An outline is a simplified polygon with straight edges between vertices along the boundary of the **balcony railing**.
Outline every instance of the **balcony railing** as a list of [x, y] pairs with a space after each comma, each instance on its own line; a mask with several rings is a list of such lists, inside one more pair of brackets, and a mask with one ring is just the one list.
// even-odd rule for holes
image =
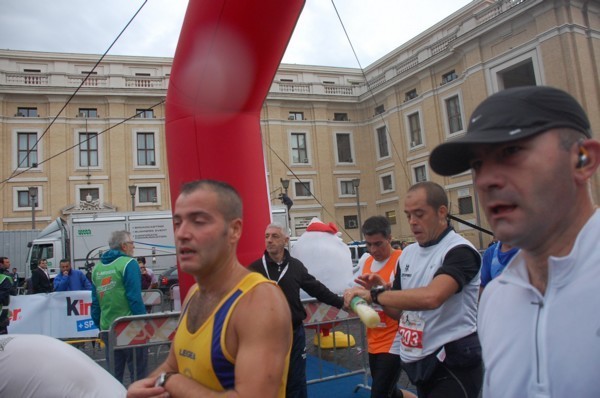
[[135, 78], [126, 78], [126, 87], [131, 88], [131, 87], [136, 88], [150, 88], [159, 89], [163, 88], [163, 78], [146, 78], [148, 77], [142, 78], [137, 77]]
[[[104, 77], [90, 76], [84, 83], [82, 87], [108, 87], [108, 78]], [[68, 77], [68, 84], [71, 86], [77, 86], [81, 85], [81, 83], [86, 77], [77, 76], [75, 77]]]
[[15, 73], [8, 73], [6, 76], [7, 82], [8, 84], [23, 85], [48, 85], [48, 75], [44, 74]]

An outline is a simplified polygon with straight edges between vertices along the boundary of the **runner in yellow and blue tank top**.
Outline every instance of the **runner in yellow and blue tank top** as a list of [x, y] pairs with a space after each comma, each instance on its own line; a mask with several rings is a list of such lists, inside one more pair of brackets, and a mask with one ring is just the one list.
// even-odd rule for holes
[[[225, 334], [233, 311], [241, 298], [257, 285], [263, 283], [272, 283], [258, 273], [250, 273], [229, 292], [221, 301], [211, 317], [196, 331], [190, 331], [187, 326], [188, 317], [187, 306], [182, 314], [181, 320], [173, 343], [179, 372], [216, 391], [232, 390], [235, 385], [235, 358], [229, 353], [225, 344]], [[278, 397], [285, 397], [285, 387], [279, 391]], [[197, 285], [192, 288], [192, 297], [198, 293]], [[287, 361], [283, 377], [287, 378]]]
[[258, 274], [252, 273], [240, 264], [235, 252], [242, 232], [242, 204], [238, 193], [228, 184], [210, 180], [202, 180], [184, 184], [174, 206], [174, 234], [180, 270], [192, 275], [196, 281], [187, 294], [178, 328], [167, 359], [146, 379], [135, 382], [129, 387], [128, 396], [134, 397], [165, 396], [222, 396], [284, 398], [287, 379], [292, 333], [290, 310], [284, 295], [276, 285]]

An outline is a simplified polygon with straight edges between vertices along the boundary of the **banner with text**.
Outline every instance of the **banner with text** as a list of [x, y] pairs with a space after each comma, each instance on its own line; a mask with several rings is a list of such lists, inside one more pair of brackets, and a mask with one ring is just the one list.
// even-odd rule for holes
[[12, 296], [9, 307], [12, 313], [10, 324], [8, 328], [8, 333], [31, 334], [41, 334], [57, 338], [82, 338], [97, 337], [99, 331], [92, 320], [91, 315], [91, 291], [71, 291], [69, 292], [57, 292], [46, 294], [22, 295]]

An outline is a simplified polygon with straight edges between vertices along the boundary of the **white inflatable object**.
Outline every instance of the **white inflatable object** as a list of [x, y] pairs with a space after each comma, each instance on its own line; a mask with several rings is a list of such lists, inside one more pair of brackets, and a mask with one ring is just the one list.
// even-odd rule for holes
[[83, 352], [62, 341], [48, 336], [31, 334], [9, 334], [0, 336], [0, 371], [2, 375], [0, 382], [0, 397], [29, 398], [63, 397], [68, 398], [98, 398], [111, 397], [118, 398], [126, 396], [126, 388], [108, 372]]
[[[297, 240], [291, 250], [291, 256], [300, 260], [306, 267], [311, 275], [321, 282], [333, 292], [338, 294], [342, 294], [344, 290], [351, 286], [353, 282], [353, 277], [351, 253], [348, 247], [336, 233], [316, 231], [315, 229], [325, 230], [336, 227], [322, 223], [318, 218], [313, 218], [306, 231]], [[310, 298], [305, 292], [301, 292], [301, 299]], [[321, 225], [312, 225], [317, 222]]]

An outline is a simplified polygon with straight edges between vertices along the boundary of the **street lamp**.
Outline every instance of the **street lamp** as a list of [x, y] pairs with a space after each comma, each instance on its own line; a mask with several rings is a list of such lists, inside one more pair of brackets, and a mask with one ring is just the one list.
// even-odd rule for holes
[[38, 194], [38, 188], [36, 187], [29, 187], [28, 190], [29, 196], [30, 196], [32, 212], [32, 229], [35, 229], [35, 216], [36, 198]]
[[291, 219], [290, 210], [293, 204], [293, 201], [289, 198], [288, 194], [288, 190], [290, 182], [290, 180], [280, 178], [280, 182], [284, 190], [284, 193], [280, 195], [280, 198], [283, 204], [285, 204], [287, 208], [288, 222], [288, 229], [291, 229]]
[[287, 195], [290, 182], [290, 180], [286, 179], [285, 180], [281, 178], [280, 177], [280, 181], [283, 188], [285, 192], [283, 192]]
[[136, 185], [129, 185], [128, 187], [131, 198], [132, 211], [135, 211], [135, 201], [136, 189]]
[[361, 242], [363, 239], [361, 218], [360, 205], [359, 191], [360, 179], [358, 178], [352, 180], [352, 184], [354, 188], [354, 191], [356, 195], [357, 205], [358, 224], [360, 240]]

